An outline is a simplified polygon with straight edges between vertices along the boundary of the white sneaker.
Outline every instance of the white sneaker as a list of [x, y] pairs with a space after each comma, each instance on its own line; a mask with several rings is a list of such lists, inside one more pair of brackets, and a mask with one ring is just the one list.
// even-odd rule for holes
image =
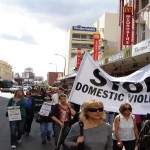
[[17, 141], [19, 142], [17, 143], [21, 143], [21, 139]]
[[14, 149], [16, 148], [16, 145], [13, 145], [11, 146], [13, 150]]

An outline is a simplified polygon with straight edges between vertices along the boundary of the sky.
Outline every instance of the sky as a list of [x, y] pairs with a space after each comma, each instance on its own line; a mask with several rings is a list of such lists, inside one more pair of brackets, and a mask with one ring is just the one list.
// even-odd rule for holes
[[106, 12], [117, 13], [119, 8], [118, 4], [118, 0], [55, 0], [0, 0], [0, 60], [4, 60], [12, 66], [12, 72], [22, 74], [26, 68], [31, 67], [36, 76], [43, 76], [45, 80], [48, 72], [55, 72], [57, 67], [57, 72], [63, 72], [64, 68], [65, 61], [63, 57], [54, 55], [57, 54], [66, 56], [67, 46], [68, 43], [67, 38], [67, 31], [68, 27], [74, 25], [74, 26], [79, 25], [89, 27], [99, 18]]

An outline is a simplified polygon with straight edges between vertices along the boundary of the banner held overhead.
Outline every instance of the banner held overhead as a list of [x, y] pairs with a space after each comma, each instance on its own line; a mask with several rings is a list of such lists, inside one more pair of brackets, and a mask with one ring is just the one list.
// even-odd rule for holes
[[150, 108], [150, 65], [147, 66], [137, 71], [130, 75], [129, 76], [116, 78], [111, 76], [101, 69], [88, 53], [85, 53], [85, 54], [81, 63], [81, 65], [76, 77], [75, 80], [69, 99], [70, 101], [81, 105], [84, 101], [91, 99], [93, 99], [104, 102], [105, 110], [110, 111], [118, 112], [118, 109], [122, 102], [128, 102], [132, 104], [134, 114], [146, 114], [149, 112]]

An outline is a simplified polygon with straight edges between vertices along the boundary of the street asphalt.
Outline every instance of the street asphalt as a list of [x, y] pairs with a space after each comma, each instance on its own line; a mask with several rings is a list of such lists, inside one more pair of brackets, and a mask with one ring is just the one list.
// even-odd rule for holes
[[[55, 148], [54, 143], [54, 139], [52, 135], [51, 136], [51, 141], [48, 142], [44, 145], [41, 144], [40, 129], [40, 124], [36, 123], [35, 120], [36, 117], [35, 117], [33, 121], [32, 126], [31, 132], [29, 136], [22, 136], [22, 142], [19, 144], [18, 144], [16, 149], [19, 150], [54, 150]], [[9, 99], [8, 97], [14, 96], [7, 93], [1, 93], [0, 91], [0, 150], [9, 150], [11, 149], [10, 140], [10, 134], [9, 123], [8, 119], [5, 115], [6, 111], [6, 107]], [[35, 115], [36, 116], [36, 113]]]
[[[41, 144], [40, 129], [40, 124], [39, 124], [35, 122], [36, 117], [36, 113], [32, 124], [31, 132], [29, 136], [22, 136], [22, 142], [19, 144], [18, 144], [16, 149], [19, 150], [55, 150], [54, 139], [51, 133], [51, 141], [48, 142], [44, 145]], [[10, 134], [9, 123], [8, 119], [5, 115], [6, 111], [6, 108], [9, 98], [13, 96], [13, 94], [7, 93], [1, 93], [0, 91], [0, 150], [10, 150], [12, 149], [10, 143]]]

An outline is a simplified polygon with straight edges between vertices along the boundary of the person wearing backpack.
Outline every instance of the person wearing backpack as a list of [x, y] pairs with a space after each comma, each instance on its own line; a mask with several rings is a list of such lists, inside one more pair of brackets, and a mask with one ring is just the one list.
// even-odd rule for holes
[[[112, 129], [111, 125], [105, 122], [104, 113], [104, 106], [102, 102], [94, 100], [87, 100], [89, 101], [85, 101], [81, 107], [80, 120], [80, 121], [73, 124], [69, 133], [66, 139], [65, 138], [65, 143], [66, 147], [70, 150], [72, 149], [79, 150], [112, 150], [113, 146], [112, 137]], [[81, 123], [82, 121], [83, 125]]]
[[124, 145], [126, 150], [134, 150], [136, 146], [138, 143], [138, 130], [136, 124], [136, 120], [134, 115], [132, 115], [132, 108], [130, 104], [128, 103], [122, 103], [119, 108], [120, 114], [117, 115], [114, 120], [114, 126], [113, 139], [113, 150], [122, 150]]

